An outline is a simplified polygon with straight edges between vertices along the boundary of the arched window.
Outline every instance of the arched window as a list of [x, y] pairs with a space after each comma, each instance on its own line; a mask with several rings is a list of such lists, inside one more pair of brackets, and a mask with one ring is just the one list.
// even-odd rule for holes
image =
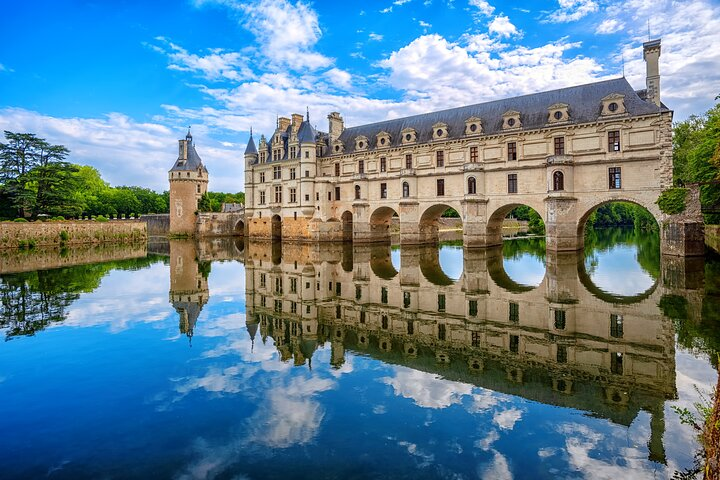
[[556, 191], [560, 191], [564, 190], [564, 176], [563, 172], [559, 171], [557, 171], [553, 173], [553, 190]]
[[470, 194], [476, 194], [476, 181], [475, 177], [469, 177], [467, 180], [467, 193]]
[[361, 189], [359, 185], [355, 185], [355, 199], [358, 200], [360, 199]]
[[402, 194], [403, 198], [406, 198], [410, 196], [410, 188], [408, 183], [407, 182], [403, 182], [402, 187]]

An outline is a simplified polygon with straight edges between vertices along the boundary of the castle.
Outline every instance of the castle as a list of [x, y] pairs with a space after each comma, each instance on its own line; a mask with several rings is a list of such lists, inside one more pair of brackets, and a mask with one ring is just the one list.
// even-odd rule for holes
[[[682, 216], [663, 214], [656, 203], [661, 192], [672, 185], [672, 112], [660, 101], [660, 39], [642, 45], [647, 68], [646, 89], [635, 91], [625, 77], [347, 128], [339, 112], [329, 113], [327, 132], [318, 131], [311, 123], [309, 113], [280, 117], [270, 138], [261, 135], [257, 146], [251, 132], [245, 153], [245, 213], [234, 229], [253, 239], [308, 241], [351, 241], [357, 243], [389, 242], [392, 222], [398, 223], [400, 243], [407, 245], [431, 243], [438, 241], [438, 220], [450, 207], [459, 213], [463, 226], [463, 244], [467, 247], [486, 247], [502, 243], [502, 223], [507, 214], [521, 204], [533, 208], [545, 222], [548, 251], [575, 251], [583, 248], [585, 221], [602, 204], [623, 200], [643, 206], [662, 224], [661, 247], [663, 253], [685, 256], [704, 255], [702, 218], [698, 210]], [[171, 209], [171, 232], [192, 231], [191, 212], [207, 186], [207, 173], [189, 137], [180, 143], [180, 156], [170, 173]]]

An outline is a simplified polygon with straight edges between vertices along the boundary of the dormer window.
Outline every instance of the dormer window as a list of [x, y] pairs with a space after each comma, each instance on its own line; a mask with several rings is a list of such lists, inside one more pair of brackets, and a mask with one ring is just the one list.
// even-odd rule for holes
[[417, 135], [415, 129], [411, 128], [405, 128], [407, 129], [403, 129], [401, 133], [402, 137], [402, 143], [404, 144], [408, 144], [413, 143], [417, 140]]
[[368, 142], [367, 137], [363, 136], [359, 136], [355, 138], [355, 150], [361, 151], [366, 150], [368, 146]]
[[388, 132], [382, 131], [376, 135], [376, 148], [382, 148], [389, 147], [391, 142], [390, 141], [390, 136]]
[[434, 124], [432, 128], [433, 128], [433, 139], [436, 140], [447, 138], [448, 134], [448, 125], [442, 122], [437, 122], [439, 123]]
[[503, 116], [503, 129], [506, 130], [518, 129], [522, 127], [520, 119], [520, 113], [516, 111], [511, 110], [506, 112]]
[[344, 146], [342, 142], [338, 140], [336, 140], [334, 145], [333, 148], [333, 152], [336, 154], [342, 154], [344, 151]]
[[602, 99], [602, 109], [601, 116], [620, 115], [625, 114], [626, 110], [624, 102], [624, 95], [615, 93], [607, 96]]
[[466, 128], [465, 129], [465, 135], [477, 135], [482, 133], [482, 122], [480, 118], [473, 116], [465, 121]]
[[551, 105], [548, 109], [548, 118], [547, 123], [553, 124], [554, 123], [559, 123], [566, 122], [570, 120], [569, 111], [569, 105], [562, 103], [558, 103]]

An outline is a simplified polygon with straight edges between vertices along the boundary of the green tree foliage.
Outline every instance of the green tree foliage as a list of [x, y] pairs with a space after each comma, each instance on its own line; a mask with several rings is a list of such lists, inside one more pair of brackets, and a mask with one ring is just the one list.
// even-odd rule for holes
[[198, 210], [204, 212], [220, 212], [222, 208], [223, 203], [244, 203], [245, 199], [244, 192], [239, 192], [234, 194], [230, 193], [216, 192], [208, 192], [199, 200]]
[[[720, 103], [701, 116], [692, 116], [687, 120], [675, 124], [674, 128], [673, 145], [674, 179], [677, 184], [681, 184], [700, 182], [711, 182], [720, 180]], [[701, 202], [704, 208], [720, 208], [720, 184], [709, 184], [701, 186]], [[705, 216], [706, 223], [720, 223], [720, 214], [710, 213]]]

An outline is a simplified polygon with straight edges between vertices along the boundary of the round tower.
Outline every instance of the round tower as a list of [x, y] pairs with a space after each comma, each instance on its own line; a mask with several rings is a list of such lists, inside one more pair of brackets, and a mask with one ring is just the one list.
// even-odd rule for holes
[[195, 232], [199, 199], [207, 192], [208, 178], [208, 172], [195, 149], [189, 129], [185, 139], [179, 140], [179, 155], [174, 165], [169, 172], [169, 209], [170, 213], [169, 228], [169, 234], [192, 236]]

